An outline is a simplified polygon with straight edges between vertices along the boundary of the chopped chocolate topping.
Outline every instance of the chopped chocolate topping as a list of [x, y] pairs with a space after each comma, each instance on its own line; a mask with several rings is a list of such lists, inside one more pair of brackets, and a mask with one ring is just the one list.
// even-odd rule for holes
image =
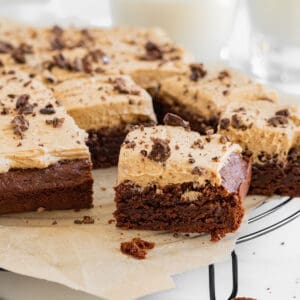
[[164, 162], [170, 157], [171, 151], [170, 147], [169, 146], [169, 141], [160, 139], [158, 138], [152, 138], [153, 144], [151, 151], [148, 156], [149, 159], [158, 162]]
[[169, 113], [167, 113], [164, 117], [163, 121], [165, 125], [174, 126], [180, 126], [186, 129], [190, 129], [190, 123], [184, 120], [179, 116], [175, 114]]
[[[63, 69], [71, 70], [73, 69], [70, 62], [66, 59], [62, 53], [59, 53], [53, 56], [54, 64], [56, 66]], [[50, 63], [50, 67], [49, 65], [48, 69], [52, 67]]]
[[26, 63], [25, 53], [26, 54], [32, 54], [33, 52], [32, 48], [31, 46], [24, 43], [22, 43], [18, 46], [20, 47], [14, 48], [11, 52], [11, 56], [14, 60], [17, 63], [22, 64]]
[[132, 89], [132, 87], [128, 86], [124, 78], [120, 77], [116, 77], [112, 82], [114, 85], [114, 90], [118, 91], [119, 93], [135, 95], [139, 95], [140, 93], [140, 91], [138, 90]]
[[14, 133], [20, 137], [21, 138], [23, 138], [24, 134], [22, 133], [29, 129], [29, 122], [23, 115], [19, 115], [15, 117], [14, 117], [12, 121], [11, 121]]
[[288, 118], [286, 116], [282, 115], [275, 115], [277, 116], [272, 117], [267, 120], [268, 124], [269, 124], [274, 127], [282, 126], [288, 124]]
[[218, 74], [218, 79], [222, 81], [224, 79], [228, 77], [230, 77], [230, 75], [228, 71], [224, 70], [222, 71]]
[[217, 157], [213, 157], [212, 160], [212, 161], [216, 162], [219, 162], [220, 161], [220, 157], [216, 156]]
[[229, 93], [229, 91], [227, 90], [223, 90], [222, 94], [225, 96], [227, 96]]
[[9, 109], [7, 107], [3, 107], [2, 112], [1, 110], [1, 115], [7, 115], [9, 113]]
[[147, 157], [147, 151], [146, 150], [142, 150], [140, 151], [141, 155], [144, 155], [142, 156]]
[[141, 58], [143, 60], [152, 61], [156, 60], [160, 60], [163, 59], [164, 53], [162, 49], [156, 44], [150, 41], [149, 41], [145, 44], [145, 48], [146, 52]]
[[194, 158], [190, 158], [189, 157], [188, 162], [191, 164], [195, 163], [195, 159]]
[[48, 114], [46, 115], [54, 114], [56, 112], [52, 104], [50, 103], [48, 104], [44, 107], [45, 108], [40, 109], [40, 113], [43, 114]]
[[230, 125], [230, 120], [228, 118], [224, 118], [220, 120], [220, 128], [225, 130], [228, 129], [229, 125]]
[[290, 115], [290, 113], [288, 109], [283, 109], [278, 111], [274, 114], [277, 115], [287, 117], [291, 116]]
[[233, 116], [232, 114], [231, 121], [232, 127], [236, 129], [246, 130], [247, 129], [247, 125], [245, 124], [240, 116], [236, 114], [234, 114]]
[[56, 117], [51, 120], [47, 120], [45, 121], [47, 125], [51, 125], [55, 128], [63, 127], [62, 126], [63, 124], [65, 119], [63, 118], [58, 118]]
[[223, 136], [223, 134], [220, 138], [220, 143], [223, 144], [227, 144], [225, 143], [229, 142], [229, 138], [227, 136]]
[[190, 77], [189, 77], [191, 81], [195, 81], [196, 82], [201, 78], [205, 77], [207, 74], [207, 70], [205, 69], [203, 64], [191, 64], [190, 67], [191, 72]]
[[120, 246], [120, 249], [123, 254], [129, 255], [135, 258], [140, 259], [144, 259], [146, 258], [147, 250], [153, 249], [155, 247], [155, 243], [143, 240], [140, 238], [133, 238], [131, 241], [127, 242], [122, 242]]
[[202, 149], [204, 148], [204, 144], [202, 140], [201, 139], [197, 139], [191, 146], [191, 148], [196, 149]]
[[131, 141], [125, 140], [124, 142], [125, 148], [132, 149], [134, 149], [136, 145], [137, 144], [133, 141]]
[[83, 218], [82, 219], [78, 219], [74, 220], [74, 224], [94, 224], [95, 222], [94, 218], [90, 216], [83, 216]]
[[193, 175], [200, 175], [200, 176], [205, 174], [206, 172], [206, 170], [204, 168], [197, 166], [193, 168], [191, 172]]
[[5, 42], [1, 41], [3, 42], [0, 42], [0, 53], [10, 53], [14, 48], [12, 44]]
[[29, 98], [31, 97], [27, 94], [23, 94], [19, 96], [16, 102], [16, 109], [19, 114], [31, 114], [33, 111], [34, 107], [33, 105], [29, 103]]

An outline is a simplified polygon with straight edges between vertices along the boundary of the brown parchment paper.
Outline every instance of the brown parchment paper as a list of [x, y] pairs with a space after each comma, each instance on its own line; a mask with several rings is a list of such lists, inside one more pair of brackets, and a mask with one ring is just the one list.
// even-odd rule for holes
[[[208, 235], [196, 235], [188, 237], [181, 235], [175, 237], [171, 234], [146, 231], [129, 231], [117, 229], [114, 223], [109, 224], [115, 207], [113, 200], [113, 187], [116, 181], [116, 168], [107, 169], [94, 171], [95, 185], [95, 207], [89, 210], [73, 211], [59, 211], [8, 215], [0, 217], [0, 267], [21, 274], [56, 282], [106, 299], [133, 299], [144, 295], [174, 287], [171, 275], [227, 259], [235, 244], [237, 234], [228, 236], [219, 242], [211, 242]], [[149, 251], [146, 260], [137, 260], [122, 254], [119, 249], [120, 243], [137, 236], [155, 242], [155, 248]], [[266, 197], [248, 197], [245, 203], [246, 207], [250, 209], [263, 201]], [[95, 224], [74, 225], [74, 220], [79, 219], [85, 215], [92, 216], [95, 220]], [[51, 224], [56, 221], [56, 225]]]

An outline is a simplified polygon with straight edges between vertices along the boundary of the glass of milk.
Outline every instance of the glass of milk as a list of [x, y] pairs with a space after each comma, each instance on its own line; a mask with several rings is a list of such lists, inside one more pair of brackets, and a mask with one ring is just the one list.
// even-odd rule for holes
[[213, 61], [219, 59], [221, 50], [226, 43], [231, 34], [236, 12], [236, 8], [238, 0], [110, 0], [111, 9], [111, 13], [113, 25], [152, 26], [159, 26], [166, 30], [175, 41], [188, 49], [200, 60]]
[[280, 84], [291, 85], [291, 88], [298, 86], [300, 92], [300, 4], [300, 0], [248, 0], [248, 7], [250, 20], [252, 29], [251, 38], [251, 62], [252, 72], [259, 77], [271, 82]]

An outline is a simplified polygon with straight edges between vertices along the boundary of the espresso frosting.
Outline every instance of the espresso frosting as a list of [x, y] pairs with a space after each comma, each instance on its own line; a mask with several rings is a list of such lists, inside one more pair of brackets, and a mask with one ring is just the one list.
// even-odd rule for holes
[[0, 174], [16, 168], [45, 168], [61, 160], [85, 159], [89, 159], [90, 155], [88, 149], [85, 144], [86, 133], [77, 127], [74, 121], [66, 112], [65, 108], [58, 103], [50, 90], [44, 87], [40, 82], [33, 79], [28, 75], [16, 69], [1, 69], [0, 86]]
[[209, 181], [213, 185], [221, 185], [222, 179], [220, 172], [222, 168], [228, 161], [230, 155], [234, 153], [241, 153], [242, 149], [239, 145], [231, 143], [224, 137], [218, 134], [209, 136], [200, 136], [200, 134], [183, 128], [178, 126], [156, 126], [152, 127], [143, 127], [135, 129], [128, 134], [121, 148], [118, 170], [118, 184], [128, 181], [143, 187], [149, 184], [157, 184], [161, 186], [186, 182], [195, 182], [195, 184], [203, 184]]
[[276, 92], [267, 89], [262, 85], [253, 81], [247, 76], [233, 69], [213, 66], [207, 67], [201, 64], [192, 64], [187, 72], [182, 75], [170, 77], [161, 81], [160, 92], [160, 96], [162, 100], [170, 104], [177, 102], [189, 108], [193, 112], [207, 119], [214, 118], [230, 103], [236, 101], [241, 102], [261, 99], [266, 101], [277, 102], [278, 98]]
[[66, 108], [69, 114], [72, 116], [79, 127], [86, 130], [91, 129], [98, 129], [108, 127], [117, 127], [124, 124], [135, 124], [144, 121], [157, 121], [153, 109], [151, 96], [148, 93], [133, 82], [130, 77], [123, 75], [112, 76], [96, 75], [67, 80], [62, 83], [55, 86], [54, 91], [55, 96]]
[[262, 164], [272, 162], [286, 162], [288, 153], [291, 149], [300, 145], [299, 135], [300, 129], [300, 112], [299, 107], [284, 105], [262, 101], [253, 101], [255, 102], [235, 103], [230, 104], [221, 116], [218, 132], [226, 135], [233, 141], [240, 144], [243, 149], [252, 155], [254, 163]]

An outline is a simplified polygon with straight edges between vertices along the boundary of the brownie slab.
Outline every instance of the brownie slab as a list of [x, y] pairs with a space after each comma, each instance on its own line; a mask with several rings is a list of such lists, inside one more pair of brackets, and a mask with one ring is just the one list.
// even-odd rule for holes
[[176, 76], [172, 76], [161, 81], [159, 91], [154, 98], [154, 104], [155, 110], [158, 116], [158, 121], [161, 123], [164, 116], [168, 112], [176, 114], [190, 122], [192, 129], [201, 133], [205, 134], [207, 130], [212, 128], [216, 130], [220, 114], [230, 102], [236, 102], [252, 101], [259, 98], [268, 101], [277, 101], [277, 96], [276, 92], [267, 89], [263, 86], [253, 81], [247, 76], [233, 69], [222, 67], [215, 67], [213, 66], [207, 67], [202, 64], [189, 64], [189, 70], [184, 74]]
[[222, 115], [218, 131], [222, 134], [226, 135], [233, 141], [240, 144], [243, 149], [245, 154], [252, 158], [253, 162], [252, 172], [253, 174], [249, 191], [250, 194], [272, 195], [276, 194], [284, 196], [300, 196], [300, 142], [299, 138], [300, 134], [300, 117], [299, 108], [287, 105], [272, 103], [258, 100], [253, 102], [239, 104], [237, 103], [229, 105]]
[[120, 156], [118, 168], [118, 182], [115, 199], [117, 208], [114, 214], [116, 218], [118, 227], [133, 229], [162, 230], [172, 232], [187, 232], [210, 233], [213, 240], [218, 240], [227, 233], [236, 231], [241, 223], [244, 213], [242, 202], [248, 190], [251, 173], [251, 164], [242, 158], [240, 146], [230, 143], [224, 136], [214, 135], [203, 137], [198, 133], [179, 126], [155, 126], [136, 129], [130, 132], [122, 146]]
[[50, 90], [43, 86], [41, 82], [34, 80], [27, 74], [15, 68], [0, 69], [1, 74], [0, 83], [0, 145], [0, 213], [11, 213], [35, 210], [40, 207], [51, 210], [55, 209], [88, 208], [92, 206], [92, 190], [93, 180], [91, 174], [91, 163], [89, 151], [85, 143], [86, 133], [77, 127], [74, 121], [67, 113], [64, 107], [59, 104]]

